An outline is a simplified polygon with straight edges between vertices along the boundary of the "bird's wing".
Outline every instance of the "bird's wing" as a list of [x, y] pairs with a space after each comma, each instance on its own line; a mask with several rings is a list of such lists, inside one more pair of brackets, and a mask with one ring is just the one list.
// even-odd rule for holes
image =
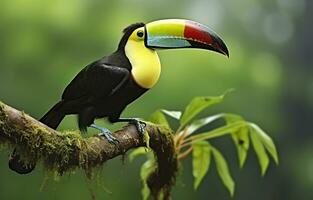
[[106, 97], [111, 95], [117, 91], [129, 80], [130, 72], [125, 68], [118, 67], [106, 64], [100, 63], [93, 63], [88, 66], [81, 71], [70, 83], [63, 92], [62, 99], [68, 100], [72, 100], [85, 97]]

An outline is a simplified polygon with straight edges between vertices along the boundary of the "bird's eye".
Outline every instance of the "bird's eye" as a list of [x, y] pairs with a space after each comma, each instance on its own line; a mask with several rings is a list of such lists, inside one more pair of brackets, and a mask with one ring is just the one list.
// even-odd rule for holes
[[140, 38], [142, 38], [144, 35], [143, 31], [141, 30], [140, 29], [137, 33], [137, 36]]

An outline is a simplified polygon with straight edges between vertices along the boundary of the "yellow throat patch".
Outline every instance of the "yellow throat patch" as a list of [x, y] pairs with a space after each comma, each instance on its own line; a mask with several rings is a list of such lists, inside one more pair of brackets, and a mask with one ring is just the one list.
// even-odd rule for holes
[[140, 31], [144, 34], [144, 28], [142, 27], [137, 29], [132, 33], [127, 42], [125, 48], [125, 53], [130, 62], [132, 66], [132, 70], [131, 72], [134, 79], [137, 84], [142, 87], [148, 89], [152, 88], [157, 82], [159, 78], [161, 71], [161, 66], [159, 58], [157, 52], [153, 50], [146, 47], [144, 43], [144, 39], [145, 35], [141, 36], [143, 37], [138, 36], [137, 32]]

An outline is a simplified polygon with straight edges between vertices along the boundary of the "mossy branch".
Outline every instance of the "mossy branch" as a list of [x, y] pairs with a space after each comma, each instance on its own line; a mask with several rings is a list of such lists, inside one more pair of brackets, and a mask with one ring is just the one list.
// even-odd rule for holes
[[[129, 125], [120, 130], [113, 133], [114, 137], [118, 139], [119, 143], [115, 145], [110, 143], [103, 137], [95, 136], [84, 138], [77, 132], [73, 131], [58, 132], [50, 128], [21, 111], [15, 109], [0, 102], [0, 144], [5, 144], [16, 148], [22, 153], [21, 157], [26, 162], [43, 161], [44, 167], [50, 169], [56, 170], [61, 174], [73, 169], [80, 168], [88, 172], [94, 167], [101, 165], [106, 161], [113, 158], [124, 154], [130, 149], [141, 146], [147, 146], [139, 134], [135, 126]], [[151, 190], [157, 193], [161, 190], [165, 190], [167, 194], [174, 183], [177, 169], [177, 157], [175, 151], [174, 144], [171, 131], [161, 126], [149, 123], [147, 123], [146, 129], [150, 138], [150, 146], [155, 153], [157, 164], [156, 170], [151, 174], [150, 179]]]

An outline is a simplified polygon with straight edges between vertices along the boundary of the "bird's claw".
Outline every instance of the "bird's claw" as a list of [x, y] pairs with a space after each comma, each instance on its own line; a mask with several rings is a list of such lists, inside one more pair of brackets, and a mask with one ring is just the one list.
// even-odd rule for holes
[[102, 132], [97, 135], [99, 136], [103, 136], [107, 139], [109, 143], [114, 144], [118, 144], [119, 142], [119, 140], [115, 138], [109, 130], [102, 130]]
[[94, 128], [101, 131], [98, 135], [99, 136], [103, 136], [107, 139], [109, 143], [115, 144], [119, 143], [118, 139], [117, 139], [113, 136], [111, 131], [106, 128], [99, 126], [95, 124], [91, 124], [90, 127]]
[[142, 136], [145, 132], [146, 123], [142, 121], [135, 119], [131, 121], [130, 120], [130, 124], [131, 124], [135, 125], [138, 131]]

